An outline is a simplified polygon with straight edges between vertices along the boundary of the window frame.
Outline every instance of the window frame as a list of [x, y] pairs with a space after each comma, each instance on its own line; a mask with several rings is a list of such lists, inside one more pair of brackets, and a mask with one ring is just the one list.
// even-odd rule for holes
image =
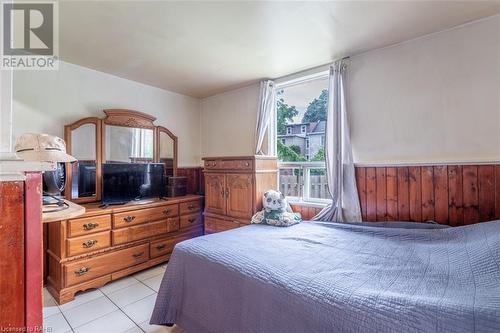
[[[302, 182], [299, 186], [299, 197], [287, 196], [288, 201], [292, 204], [321, 207], [325, 206], [331, 202], [331, 199], [310, 198], [310, 169], [326, 168], [326, 162], [313, 162], [309, 161], [303, 162], [282, 162], [278, 160], [278, 169], [292, 168], [302, 170], [303, 174], [302, 178]], [[276, 92], [283, 89], [313, 81], [328, 78], [329, 76], [329, 70], [323, 70], [315, 73], [298, 77], [288, 80], [284, 80], [275, 84]], [[269, 136], [269, 145], [274, 148], [276, 158], [277, 156], [277, 144], [278, 140], [277, 133], [277, 120], [276, 122], [277, 112], [276, 107], [273, 107], [272, 122], [274, 134]], [[287, 127], [286, 133], [289, 135], [288, 130], [291, 127]], [[278, 190], [280, 186], [279, 177], [278, 179]]]

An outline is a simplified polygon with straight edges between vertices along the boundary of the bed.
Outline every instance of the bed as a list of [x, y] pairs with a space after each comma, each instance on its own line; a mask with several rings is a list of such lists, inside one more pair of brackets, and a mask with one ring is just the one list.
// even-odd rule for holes
[[265, 332], [461, 332], [500, 332], [500, 220], [453, 228], [430, 224], [397, 222], [349, 224], [306, 222], [287, 228], [255, 225], [185, 241], [175, 247], [160, 288], [151, 320], [152, 324], [177, 324], [189, 333], [212, 332], [222, 333]]

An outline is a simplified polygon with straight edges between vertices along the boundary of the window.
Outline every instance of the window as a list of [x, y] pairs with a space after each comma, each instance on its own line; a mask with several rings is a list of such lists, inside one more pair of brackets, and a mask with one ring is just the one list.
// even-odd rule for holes
[[324, 146], [324, 133], [327, 110], [328, 86], [328, 73], [321, 73], [317, 75], [279, 84], [277, 88], [275, 120], [276, 132], [278, 136], [292, 133], [292, 128], [300, 126], [300, 133], [305, 135], [295, 136], [289, 140], [275, 140], [279, 162], [279, 190], [292, 201], [323, 203], [330, 201], [326, 178]]

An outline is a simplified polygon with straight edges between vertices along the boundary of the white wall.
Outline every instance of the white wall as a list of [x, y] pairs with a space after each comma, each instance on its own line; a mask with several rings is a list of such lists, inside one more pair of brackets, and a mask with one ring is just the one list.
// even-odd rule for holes
[[155, 123], [169, 128], [179, 139], [179, 166], [200, 166], [200, 101], [194, 98], [167, 91], [75, 65], [61, 62], [58, 71], [16, 71], [14, 75], [13, 95], [14, 129], [14, 136], [27, 132], [43, 132], [63, 137], [63, 126], [84, 117], [95, 116], [104, 117], [103, 109], [110, 108], [126, 108], [148, 113], [158, 118]]
[[500, 15], [451, 30], [438, 33], [391, 47], [352, 57], [349, 72], [349, 104], [351, 117], [352, 139], [355, 161], [360, 162], [465, 161], [500, 160]]
[[254, 151], [254, 137], [259, 95], [259, 85], [255, 84], [250, 86], [234, 90], [219, 94], [203, 99], [201, 103], [202, 117], [202, 144], [201, 146], [202, 156], [232, 156], [253, 155]]
[[[369, 52], [351, 58], [348, 81], [348, 102], [350, 112], [354, 158], [357, 163], [400, 163], [459, 161], [500, 161], [500, 15], [455, 29], [438, 33], [390, 47]], [[258, 84], [249, 87], [219, 94], [202, 100], [202, 155], [244, 155], [253, 153], [254, 131], [258, 99]]]

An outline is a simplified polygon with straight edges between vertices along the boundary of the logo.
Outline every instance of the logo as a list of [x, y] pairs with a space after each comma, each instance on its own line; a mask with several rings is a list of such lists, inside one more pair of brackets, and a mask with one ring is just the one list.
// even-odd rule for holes
[[58, 4], [55, 2], [16, 2], [15, 3], [7, 2], [2, 3], [2, 50], [0, 68], [24, 69], [25, 70], [33, 69], [38, 70], [43, 69], [50, 70], [58, 68]]

